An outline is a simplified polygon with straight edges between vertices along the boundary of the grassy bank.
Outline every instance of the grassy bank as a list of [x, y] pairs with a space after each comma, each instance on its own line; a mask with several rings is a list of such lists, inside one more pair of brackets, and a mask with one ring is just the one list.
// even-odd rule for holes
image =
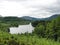
[[36, 36], [26, 35], [18, 35], [20, 34], [16, 35], [12, 35], [8, 33], [4, 32], [1, 32], [0, 30], [0, 45], [60, 45], [60, 43], [58, 42], [56, 42], [53, 40], [48, 39], [44, 38], [39, 38], [39, 37], [35, 35]]

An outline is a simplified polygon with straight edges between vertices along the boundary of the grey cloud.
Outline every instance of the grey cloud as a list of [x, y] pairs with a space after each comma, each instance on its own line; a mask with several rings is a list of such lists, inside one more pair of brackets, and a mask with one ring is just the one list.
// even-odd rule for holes
[[60, 1], [58, 0], [57, 3], [48, 7], [46, 7], [46, 9], [48, 12], [55, 13], [60, 13]]
[[[38, 14], [42, 14], [45, 15], [43, 14], [47, 15], [48, 13], [47, 12], [51, 13], [52, 14], [60, 14], [60, 0], [56, 0], [58, 1], [54, 4], [49, 6], [33, 6], [33, 8], [38, 8], [38, 10], [33, 11], [31, 11], [35, 13], [40, 12]], [[45, 13], [43, 13], [40, 11], [45, 11]]]
[[5, 1], [14, 1], [18, 2], [23, 1], [28, 1], [26, 0], [0, 0], [0, 2]]
[[60, 0], [57, 0], [58, 4], [60, 4]]
[[27, 1], [25, 0], [5, 0], [8, 1], [17, 1], [15, 2], [23, 1]]
[[52, 13], [60, 13], [60, 5], [55, 5], [57, 6], [52, 5], [54, 6], [47, 7], [45, 10]]
[[[47, 16], [51, 14], [53, 14], [60, 13], [60, 0], [56, 0], [58, 1], [54, 4], [48, 6], [36, 5], [30, 6], [31, 8], [37, 8], [37, 10], [32, 10], [31, 14], [28, 14], [32, 16], [33, 15], [38, 16], [36, 15], [41, 16], [41, 15], [45, 16], [46, 15]], [[14, 1], [18, 2], [22, 1], [29, 1], [27, 0], [0, 0], [1, 1]], [[24, 6], [26, 6], [25, 4]], [[24, 3], [25, 2], [23, 2], [23, 3]], [[44, 13], [44, 11], [45, 11], [45, 12]], [[28, 7], [29, 7], [29, 6], [28, 6]]]

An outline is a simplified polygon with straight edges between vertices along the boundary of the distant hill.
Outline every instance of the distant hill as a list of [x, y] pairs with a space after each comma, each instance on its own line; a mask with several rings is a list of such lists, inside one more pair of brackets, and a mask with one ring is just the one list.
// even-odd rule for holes
[[23, 19], [34, 21], [39, 20], [51, 20], [58, 17], [59, 15], [60, 17], [60, 14], [56, 14], [54, 15], [50, 16], [52, 17], [44, 18], [38, 18], [26, 16], [20, 17]]
[[21, 22], [19, 23], [26, 22], [36, 21], [45, 20], [51, 20], [57, 18], [59, 15], [60, 17], [60, 14], [57, 14], [53, 15], [47, 18], [37, 18], [28, 16], [18, 17], [13, 17], [15, 16], [11, 17], [13, 16], [9, 17], [11, 16], [7, 17], [0, 17], [0, 21], [7, 22]]
[[53, 15], [49, 17], [44, 19], [45, 20], [51, 20], [57, 18], [59, 15], [60, 17], [60, 14], [57, 14]]
[[34, 21], [39, 19], [37, 18], [28, 16], [24, 16], [20, 18], [23, 19]]
[[10, 16], [6, 17], [0, 17], [0, 24], [1, 22], [4, 23], [15, 24], [29, 24], [30, 22], [30, 20], [23, 19], [18, 17]]

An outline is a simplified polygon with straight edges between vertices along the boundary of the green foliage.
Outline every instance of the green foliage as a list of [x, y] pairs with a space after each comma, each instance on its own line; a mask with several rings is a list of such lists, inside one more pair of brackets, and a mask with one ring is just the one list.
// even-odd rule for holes
[[6, 31], [4, 32], [9, 32], [9, 30], [10, 24], [2, 23], [0, 23], [0, 31], [4, 31], [2, 32]]
[[43, 37], [44, 35], [44, 26], [42, 25], [38, 25], [35, 29], [34, 33], [38, 35]]
[[19, 43], [14, 40], [9, 40], [8, 43], [8, 45], [19, 45]]
[[[16, 26], [17, 28], [18, 25], [27, 24], [30, 22], [30, 21], [19, 18], [15, 17], [3, 17], [5, 18], [1, 17], [0, 20], [0, 45], [60, 45], [60, 41], [59, 43], [60, 39], [60, 17], [57, 18], [50, 21], [38, 21], [32, 22], [32, 24], [35, 28], [34, 32], [32, 34], [28, 34], [28, 33], [23, 34], [19, 35], [21, 34], [16, 35], [14, 34], [12, 35], [8, 33], [9, 31], [9, 27]], [[51, 39], [52, 39], [52, 40], [51, 41]], [[55, 40], [55, 41], [54, 42], [54, 40]]]
[[2, 31], [9, 32], [9, 28], [12, 27], [18, 27], [18, 25], [27, 24], [31, 23], [29, 22], [31, 21], [27, 20], [17, 17], [0, 17], [0, 31]]
[[[40, 38], [36, 35], [32, 36], [30, 35], [26, 36], [28, 35], [14, 35], [16, 34], [12, 35], [6, 32], [0, 31], [0, 44], [3, 45], [60, 45], [60, 44], [57, 40], [57, 42], [53, 40], [44, 38]], [[13, 38], [12, 39], [12, 37], [13, 37]], [[16, 39], [17, 39], [17, 40], [16, 41]]]
[[38, 23], [38, 24], [35, 29], [34, 32], [35, 33], [38, 35], [39, 35], [46, 38], [54, 39], [56, 41], [59, 39], [60, 35], [60, 16], [58, 17], [57, 18], [52, 20], [48, 22], [46, 21]]

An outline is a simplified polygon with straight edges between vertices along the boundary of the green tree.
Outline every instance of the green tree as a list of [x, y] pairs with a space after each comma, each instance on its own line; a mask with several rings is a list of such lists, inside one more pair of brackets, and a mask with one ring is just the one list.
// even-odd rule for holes
[[43, 25], [39, 25], [35, 28], [34, 33], [40, 36], [44, 37], [44, 26]]
[[60, 17], [56, 17], [58, 18], [52, 20], [51, 22], [47, 24], [45, 34], [46, 32], [46, 37], [49, 38], [53, 38], [56, 42], [59, 36], [60, 38]]
[[19, 42], [18, 42], [14, 40], [10, 40], [9, 42], [8, 40], [8, 45], [19, 45]]

